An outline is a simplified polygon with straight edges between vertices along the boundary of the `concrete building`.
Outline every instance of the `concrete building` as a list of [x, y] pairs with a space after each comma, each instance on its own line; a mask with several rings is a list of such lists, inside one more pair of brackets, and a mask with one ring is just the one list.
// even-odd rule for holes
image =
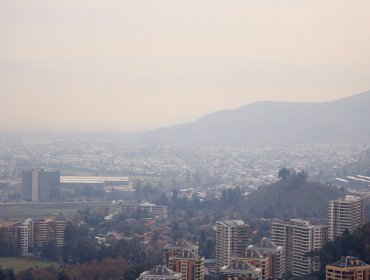
[[282, 246], [278, 246], [267, 238], [262, 238], [256, 245], [252, 245], [248, 246], [244, 253], [241, 255], [236, 256], [232, 256], [232, 261], [245, 261], [254, 266], [261, 269], [262, 275], [262, 280], [279, 278], [282, 277], [285, 272], [284, 259], [284, 251]]
[[64, 234], [66, 226], [66, 221], [53, 217], [47, 217], [49, 218], [33, 219], [31, 220], [32, 236], [31, 247], [36, 248], [41, 248], [45, 244], [53, 240], [59, 247], [63, 246], [64, 242]]
[[344, 280], [348, 279], [355, 280], [370, 280], [370, 265], [367, 264], [355, 257], [348, 256], [346, 257], [342, 257], [342, 259], [330, 265], [326, 265], [326, 280]]
[[0, 249], [3, 255], [8, 256], [15, 256], [19, 255], [20, 251], [19, 242], [19, 234], [18, 225], [15, 223], [8, 222], [4, 222], [0, 224], [0, 235], [2, 240], [1, 247]]
[[170, 257], [175, 255], [175, 254], [185, 250], [193, 252], [194, 254], [198, 254], [198, 245], [195, 244], [187, 240], [178, 240], [166, 245], [163, 248], [163, 261], [166, 265], [168, 262]]
[[347, 230], [351, 232], [365, 224], [365, 217], [364, 202], [363, 198], [358, 197], [354, 196], [346, 196], [345, 198], [329, 201], [328, 222], [328, 230], [329, 240], [334, 240], [338, 236], [342, 235], [345, 230]]
[[28, 254], [29, 252], [30, 237], [29, 234], [29, 225], [26, 223], [24, 223], [18, 226], [19, 249], [19, 252], [21, 256], [24, 256]]
[[0, 223], [0, 236], [2, 241], [0, 245], [0, 251], [6, 256], [26, 256], [29, 252], [29, 228], [27, 223], [5, 222]]
[[215, 226], [216, 234], [216, 267], [222, 267], [231, 265], [231, 257], [243, 254], [245, 250], [249, 244], [249, 240], [247, 232], [248, 226], [247, 224], [240, 220], [227, 220], [223, 221], [217, 221]]
[[234, 280], [238, 279], [251, 280], [262, 280], [262, 269], [256, 267], [249, 263], [245, 261], [235, 261], [230, 264], [232, 265], [225, 266], [220, 268], [220, 274], [226, 275], [227, 279]]
[[299, 276], [311, 273], [311, 272], [319, 270], [319, 259], [307, 256], [308, 253], [316, 249], [320, 249], [327, 240], [327, 227], [323, 225], [311, 225], [308, 221], [293, 219], [287, 222], [276, 220], [272, 223], [271, 232], [271, 239], [275, 244], [284, 248], [284, 255], [285, 271], [290, 272], [295, 276]]
[[52, 217], [50, 218], [28, 219], [23, 222], [4, 222], [0, 223], [0, 235], [3, 242], [0, 245], [0, 251], [4, 253], [4, 255], [11, 256], [24, 256], [28, 254], [31, 248], [32, 249], [38, 250], [45, 244], [53, 240], [60, 248], [64, 243], [64, 234], [66, 226], [66, 221]]
[[112, 201], [112, 203], [109, 207], [109, 214], [113, 216], [118, 214], [125, 213], [133, 213], [137, 211], [141, 211], [148, 214], [152, 215], [156, 217], [160, 217], [167, 218], [168, 214], [167, 210], [167, 206], [162, 205], [158, 205], [151, 203], [147, 202], [143, 202], [139, 204], [136, 203], [132, 201], [128, 201], [119, 200], [115, 201]]
[[140, 274], [140, 277], [136, 279], [138, 280], [182, 280], [182, 274], [173, 271], [164, 265], [159, 265], [149, 271], [146, 271]]
[[205, 261], [204, 257], [201, 257], [197, 254], [191, 251], [185, 250], [184, 251], [178, 252], [173, 255], [169, 257], [167, 266], [174, 271], [182, 274], [182, 280], [204, 280], [205, 270]]
[[35, 201], [33, 202], [42, 201], [49, 201], [53, 196], [58, 189], [60, 184], [60, 171], [53, 171], [39, 170], [35, 169], [30, 171], [22, 171], [22, 198], [28, 201]]
[[203, 280], [205, 273], [205, 258], [198, 255], [198, 246], [189, 241], [185, 240], [179, 240], [172, 243], [168, 244], [163, 247], [163, 259], [166, 266], [176, 272], [180, 272], [182, 275], [182, 279], [187, 280]]

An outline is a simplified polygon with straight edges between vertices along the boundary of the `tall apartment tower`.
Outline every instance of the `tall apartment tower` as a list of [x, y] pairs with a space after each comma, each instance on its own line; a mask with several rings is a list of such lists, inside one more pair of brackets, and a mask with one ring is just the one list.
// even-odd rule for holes
[[237, 255], [241, 255], [245, 250], [249, 244], [249, 240], [247, 230], [249, 226], [240, 220], [226, 220], [224, 221], [217, 221], [215, 229], [216, 229], [216, 266], [219, 267], [229, 266], [231, 263], [231, 257]]
[[284, 247], [284, 255], [285, 271], [290, 272], [295, 276], [299, 276], [311, 273], [311, 272], [319, 270], [319, 259], [307, 256], [308, 253], [316, 249], [320, 249], [327, 240], [327, 227], [323, 225], [312, 225], [307, 221], [294, 219], [287, 222], [278, 220], [277, 220], [272, 223], [271, 232], [271, 239], [276, 245]]
[[22, 198], [28, 201], [49, 201], [50, 197], [56, 187], [57, 188], [60, 184], [60, 171], [53, 171], [37, 170], [36, 169], [29, 171], [22, 171]]
[[365, 224], [365, 218], [364, 203], [363, 198], [358, 197], [354, 196], [347, 196], [341, 199], [329, 201], [328, 222], [329, 229], [328, 227], [329, 240], [334, 240], [338, 236], [342, 235], [345, 230], [349, 230], [351, 232]]
[[60, 219], [53, 217], [49, 217], [45, 218], [33, 219], [31, 220], [32, 236], [32, 240], [31, 247], [36, 248], [40, 248], [44, 245], [50, 241], [56, 242], [56, 245], [60, 247], [64, 245], [64, 236], [66, 225], [66, 220]]

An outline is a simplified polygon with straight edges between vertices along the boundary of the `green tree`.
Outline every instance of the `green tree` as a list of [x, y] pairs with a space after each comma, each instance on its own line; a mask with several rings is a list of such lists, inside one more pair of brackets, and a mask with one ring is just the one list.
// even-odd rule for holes
[[284, 167], [280, 169], [278, 173], [278, 176], [280, 180], [285, 180], [290, 177], [291, 173], [291, 172], [288, 168]]
[[35, 280], [34, 275], [33, 277], [32, 269], [29, 269], [25, 271], [21, 277], [21, 279], [19, 280]]
[[138, 278], [140, 274], [141, 273], [150, 268], [149, 267], [147, 264], [140, 264], [138, 265], [133, 265], [127, 268], [124, 273], [124, 279], [127, 280], [134, 280]]
[[66, 274], [64, 270], [61, 271], [63, 272], [58, 273], [58, 280], [69, 280], [70, 279], [67, 274]]
[[49, 241], [49, 242], [43, 245], [41, 249], [41, 256], [47, 260], [48, 261], [59, 261], [61, 256], [60, 249], [57, 244], [56, 241]]
[[13, 269], [5, 269], [3, 270], [0, 265], [0, 280], [16, 280], [16, 279]]

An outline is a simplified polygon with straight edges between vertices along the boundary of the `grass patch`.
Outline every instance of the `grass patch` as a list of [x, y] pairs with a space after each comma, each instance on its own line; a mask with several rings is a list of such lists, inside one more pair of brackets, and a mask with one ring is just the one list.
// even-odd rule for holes
[[49, 215], [52, 215], [61, 213], [65, 216], [68, 216], [74, 214], [78, 209], [74, 208], [74, 209], [52, 207], [48, 208], [41, 208], [18, 205], [14, 205], [8, 206], [1, 205], [0, 207], [1, 217], [4, 218], [37, 218]]
[[33, 204], [0, 204], [0, 219], [16, 219], [35, 218], [39, 218], [56, 214], [61, 214], [65, 217], [69, 217], [74, 215], [80, 209], [92, 208], [93, 209], [99, 206], [104, 206], [109, 204], [109, 202], [101, 203], [92, 202], [80, 203], [70, 203], [67, 202], [63, 203]]
[[3, 268], [12, 268], [16, 274], [20, 271], [25, 270], [31, 268], [45, 268], [49, 267], [53, 265], [57, 265], [57, 263], [41, 261], [42, 260], [31, 260], [20, 258], [10, 257], [6, 257], [4, 258], [0, 258], [0, 266]]

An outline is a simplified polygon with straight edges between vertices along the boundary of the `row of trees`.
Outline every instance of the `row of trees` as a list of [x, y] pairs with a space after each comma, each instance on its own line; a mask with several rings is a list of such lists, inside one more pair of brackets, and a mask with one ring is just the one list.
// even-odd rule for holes
[[278, 176], [280, 180], [284, 180], [295, 179], [299, 181], [305, 182], [307, 180], [308, 176], [308, 175], [304, 170], [298, 171], [297, 172], [294, 168], [290, 168], [282, 167], [278, 172]]
[[0, 280], [15, 280], [17, 279], [13, 270], [14, 269], [7, 269], [9, 268], [3, 269], [0, 265]]

